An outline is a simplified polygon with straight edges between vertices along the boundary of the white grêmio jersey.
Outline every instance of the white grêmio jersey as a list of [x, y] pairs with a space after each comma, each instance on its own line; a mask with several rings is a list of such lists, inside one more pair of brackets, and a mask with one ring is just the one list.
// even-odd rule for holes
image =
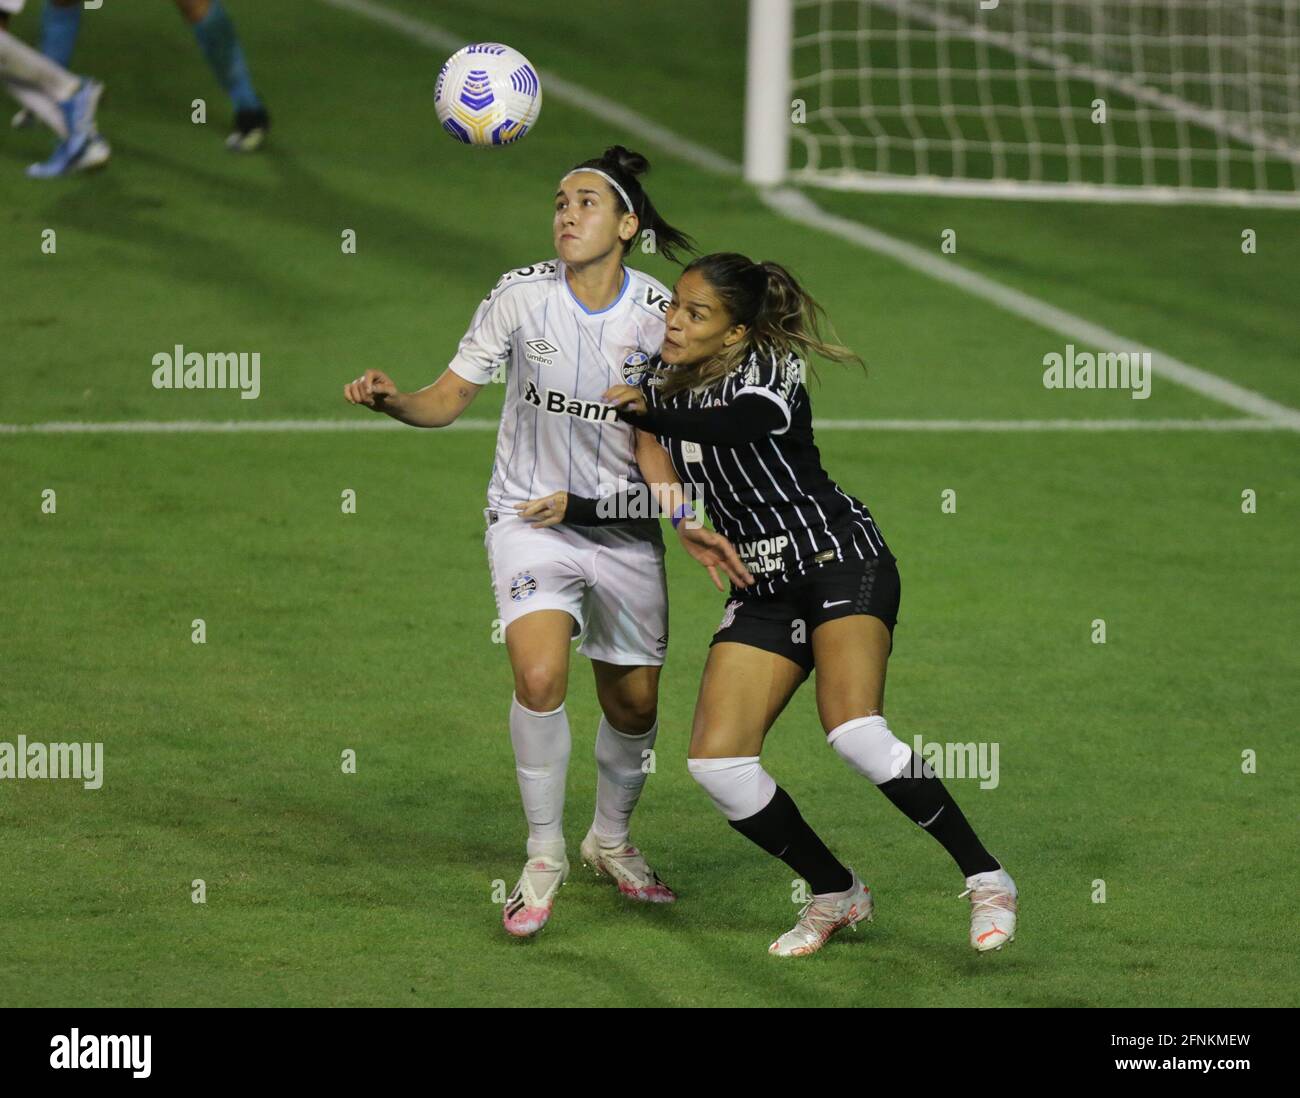
[[493, 469], [487, 493], [489, 507], [508, 508], [560, 490], [591, 498], [617, 490], [620, 477], [633, 484], [643, 481], [635, 460], [635, 428], [615, 418], [613, 406], [601, 402], [602, 393], [615, 384], [637, 385], [650, 359], [661, 347], [670, 293], [661, 283], [639, 271], [625, 268], [620, 296], [606, 308], [592, 313], [574, 297], [565, 277], [565, 264], [557, 259], [506, 272], [478, 308], [449, 368], [466, 380], [479, 385], [503, 379], [506, 389]]

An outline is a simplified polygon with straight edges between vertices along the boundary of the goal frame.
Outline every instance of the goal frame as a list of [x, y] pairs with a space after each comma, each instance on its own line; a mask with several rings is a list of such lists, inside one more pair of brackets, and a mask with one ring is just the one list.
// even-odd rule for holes
[[[791, 121], [795, 0], [749, 0], [744, 138], [744, 178], [760, 188], [792, 183], [834, 190], [874, 193], [911, 193], [942, 196], [1036, 200], [1063, 200], [1164, 205], [1176, 204], [1300, 208], [1300, 192], [1255, 189], [1074, 182], [1046, 182], [1011, 179], [972, 179], [875, 173], [860, 169], [819, 170], [815, 168], [790, 171], [790, 143], [800, 138], [810, 150], [809, 161], [816, 162], [816, 140], [801, 134]], [[1248, 144], [1262, 143], [1273, 154], [1300, 166], [1300, 151], [1272, 138], [1217, 119], [1199, 105], [1137, 83], [1118, 73], [1072, 64], [1071, 74], [1092, 79], [1099, 89], [1114, 89], [1187, 121]], [[972, 36], [1049, 67], [1054, 59], [1047, 52], [1015, 43], [1008, 34], [976, 27]], [[940, 28], [945, 16], [918, 11], [912, 15]], [[899, 0], [884, 0], [884, 6], [899, 8]]]

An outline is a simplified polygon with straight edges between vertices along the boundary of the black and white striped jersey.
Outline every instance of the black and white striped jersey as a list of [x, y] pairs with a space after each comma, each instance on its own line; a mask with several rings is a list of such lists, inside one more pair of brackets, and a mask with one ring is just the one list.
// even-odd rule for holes
[[658, 392], [663, 377], [670, 369], [655, 354], [640, 385], [651, 411], [723, 407], [744, 394], [759, 394], [779, 405], [785, 422], [757, 441], [733, 448], [679, 440], [659, 435], [684, 483], [689, 482], [702, 498], [713, 527], [731, 541], [759, 583], [733, 597], [773, 595], [789, 579], [825, 563], [894, 558], [865, 504], [844, 492], [823, 469], [813, 435], [810, 399], [802, 380], [803, 362], [795, 356], [761, 358], [756, 354], [729, 375], [705, 390], [681, 390], [665, 400]]

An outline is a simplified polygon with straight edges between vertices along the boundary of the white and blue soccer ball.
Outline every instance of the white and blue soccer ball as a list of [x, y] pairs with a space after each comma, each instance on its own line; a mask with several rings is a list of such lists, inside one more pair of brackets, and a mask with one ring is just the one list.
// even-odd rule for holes
[[499, 43], [477, 43], [465, 46], [450, 57], [440, 71], [435, 88], [435, 106], [440, 123], [447, 133], [461, 142], [481, 146], [505, 145], [518, 141], [536, 124], [542, 104], [542, 90], [536, 69], [519, 51]]

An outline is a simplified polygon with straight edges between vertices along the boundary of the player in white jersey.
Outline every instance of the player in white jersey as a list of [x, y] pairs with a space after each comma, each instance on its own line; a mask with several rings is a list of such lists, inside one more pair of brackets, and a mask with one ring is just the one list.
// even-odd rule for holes
[[[570, 871], [561, 821], [571, 736], [565, 706], [571, 637], [581, 636], [579, 651], [590, 658], [603, 717], [596, 736], [597, 800], [594, 822], [580, 846], [583, 860], [635, 901], [670, 902], [676, 898], [629, 840], [629, 820], [646, 779], [646, 760], [657, 736], [657, 696], [668, 631], [662, 540], [657, 520], [610, 521], [608, 514], [564, 515], [568, 492], [594, 499], [616, 491], [621, 482], [640, 483], [636, 434], [600, 397], [612, 384], [635, 383], [662, 340], [669, 293], [658, 281], [623, 266], [624, 256], [644, 230], [654, 231], [657, 248], [670, 259], [689, 242], [656, 212], [637, 177], [649, 168], [644, 158], [617, 145], [563, 176], [555, 197], [553, 232], [557, 258], [505, 273], [479, 307], [447, 371], [435, 383], [415, 393], [401, 393], [386, 375], [373, 369], [345, 387], [345, 396], [414, 426], [445, 426], [457, 419], [484, 385], [501, 376], [506, 392], [487, 497], [485, 545], [515, 683], [508, 722], [529, 835], [524, 870], [502, 913], [506, 931], [521, 938], [537, 933], [550, 917], [556, 892]], [[735, 579], [744, 569], [727, 539], [692, 523], [674, 523], [685, 548], [717, 577], [718, 567]]]

